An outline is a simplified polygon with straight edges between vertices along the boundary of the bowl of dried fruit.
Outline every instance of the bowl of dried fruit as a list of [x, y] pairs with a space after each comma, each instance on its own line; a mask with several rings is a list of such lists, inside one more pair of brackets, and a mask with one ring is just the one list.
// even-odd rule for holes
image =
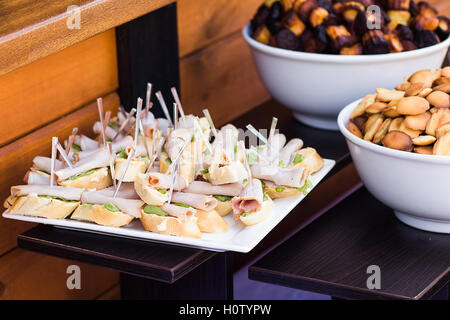
[[427, 231], [450, 233], [450, 68], [446, 67], [435, 71], [421, 70], [407, 78], [393, 90], [377, 88], [376, 93], [367, 95], [363, 98], [350, 104], [341, 111], [338, 117], [338, 127], [345, 137], [355, 166], [366, 187], [375, 197], [388, 206], [394, 209], [395, 215], [406, 224]]
[[324, 129], [337, 130], [336, 117], [343, 107], [376, 87], [393, 87], [402, 80], [401, 75], [409, 74], [419, 69], [431, 68], [435, 69], [441, 66], [450, 45], [448, 18], [438, 15], [437, 11], [425, 2], [416, 3], [412, 0], [385, 1], [385, 5], [377, 6], [375, 10], [370, 7], [375, 2], [371, 0], [336, 1], [332, 0], [286, 0], [280, 1], [266, 0], [259, 8], [252, 20], [243, 30], [243, 35], [251, 50], [257, 70], [263, 83], [274, 99], [293, 110], [296, 119], [308, 125]]

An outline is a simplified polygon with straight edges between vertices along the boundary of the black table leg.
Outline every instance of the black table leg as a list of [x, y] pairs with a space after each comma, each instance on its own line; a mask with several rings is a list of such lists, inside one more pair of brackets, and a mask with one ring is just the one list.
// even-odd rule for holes
[[123, 273], [120, 274], [121, 295], [123, 300], [130, 299], [167, 300], [171, 299], [202, 300], [229, 300], [233, 299], [233, 270], [232, 257], [231, 253], [224, 252], [216, 255], [188, 274], [173, 283], [166, 283], [139, 277]]

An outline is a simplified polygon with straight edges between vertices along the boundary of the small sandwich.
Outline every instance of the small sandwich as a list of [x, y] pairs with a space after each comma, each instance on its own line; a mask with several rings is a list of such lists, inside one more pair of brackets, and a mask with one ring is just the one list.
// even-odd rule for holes
[[193, 152], [194, 148], [194, 143], [191, 142], [193, 135], [192, 130], [184, 129], [176, 129], [171, 132], [168, 137], [166, 142], [163, 146], [160, 156], [160, 172], [165, 174], [174, 161], [176, 161], [178, 156], [180, 156], [179, 166], [180, 168], [180, 175], [189, 183], [194, 180], [195, 176]]
[[120, 227], [128, 224], [135, 218], [140, 218], [140, 210], [144, 203], [139, 199], [133, 199], [125, 198], [120, 193], [113, 197], [114, 190], [99, 190], [101, 191], [88, 192], [84, 192], [81, 197], [81, 204], [72, 215], [71, 219], [82, 221], [92, 222], [101, 225], [115, 227]]
[[324, 163], [323, 159], [314, 148], [307, 147], [300, 150], [295, 153], [293, 157], [293, 167], [296, 168], [303, 167], [309, 169], [312, 174], [318, 171], [323, 167]]
[[142, 145], [138, 144], [135, 153], [130, 162], [127, 168], [127, 159], [131, 149], [131, 147], [126, 148], [125, 150], [123, 149], [117, 154], [114, 165], [115, 167], [114, 171], [115, 173], [114, 179], [119, 180], [123, 175], [123, 182], [134, 182], [137, 178], [138, 175], [144, 173], [150, 164], [150, 161], [147, 155], [146, 151]]
[[[52, 159], [50, 157], [36, 156], [33, 160], [33, 164], [29, 171], [25, 174], [24, 181], [28, 184], [50, 185], [50, 179], [51, 163]], [[62, 162], [56, 159], [55, 160], [55, 169], [57, 170], [62, 168], [63, 166]]]
[[201, 232], [213, 233], [228, 232], [228, 225], [219, 213], [215, 209], [219, 201], [215, 197], [200, 194], [183, 192], [173, 192], [172, 197], [172, 201], [175, 203], [195, 208], [198, 211], [194, 214], [197, 219], [197, 224]]
[[141, 221], [145, 230], [157, 233], [178, 236], [196, 238], [201, 238], [201, 232], [197, 223], [197, 217], [195, 216], [197, 210], [186, 205], [164, 203], [162, 206], [146, 205], [141, 211]]
[[7, 198], [4, 204], [5, 208], [9, 208], [8, 213], [10, 214], [49, 218], [50, 219], [63, 219], [70, 215], [79, 205], [83, 189], [58, 186], [32, 185], [21, 185], [11, 187], [11, 196]]
[[323, 165], [323, 160], [313, 148], [308, 148], [302, 149], [303, 145], [303, 140], [295, 138], [289, 141], [279, 152], [279, 156], [276, 160], [269, 164], [261, 162], [253, 164], [251, 167], [252, 176], [265, 181], [264, 191], [273, 199], [297, 196], [302, 193], [306, 194], [307, 190], [311, 185], [308, 179], [311, 173], [319, 170]]
[[[140, 197], [145, 203], [157, 206], [161, 206], [168, 201], [168, 196], [169, 190], [172, 184], [172, 177], [169, 175], [157, 172], [149, 172], [146, 174], [139, 173], [134, 182], [134, 186], [137, 193]], [[179, 191], [183, 189], [188, 185], [184, 178], [177, 174], [173, 189]]]
[[232, 206], [231, 201], [234, 196], [238, 196], [241, 192], [243, 188], [242, 183], [235, 183], [218, 185], [214, 185], [208, 182], [202, 181], [194, 181], [189, 184], [189, 186], [183, 190], [183, 192], [207, 195], [211, 195], [217, 199], [217, 205], [214, 210], [221, 216], [225, 216], [232, 211]]
[[234, 216], [247, 226], [255, 225], [267, 219], [272, 212], [273, 206], [273, 201], [263, 191], [263, 187], [261, 181], [257, 179], [252, 179], [244, 188], [241, 194], [232, 199], [232, 205]]
[[267, 165], [259, 163], [251, 166], [252, 176], [259, 179], [266, 181], [264, 188], [267, 193], [272, 199], [296, 196], [306, 192], [306, 188], [310, 186], [308, 178], [310, 174], [309, 169], [303, 167], [293, 168], [281, 168], [274, 164]]
[[67, 187], [75, 187], [90, 190], [98, 190], [103, 189], [112, 185], [112, 181], [108, 167], [110, 164], [110, 155], [107, 149], [103, 148], [98, 150], [88, 157], [81, 160], [75, 164], [72, 168], [66, 167], [55, 171], [55, 174], [58, 180], [58, 184]]
[[235, 152], [239, 149], [238, 142], [238, 132], [236, 128], [230, 124], [221, 129], [220, 134], [217, 135], [217, 140], [214, 141], [213, 154], [211, 158], [211, 162], [206, 170], [207, 174], [203, 176], [210, 182], [215, 185], [243, 182], [242, 181], [248, 178], [248, 174], [242, 162], [237, 156], [241, 152]]

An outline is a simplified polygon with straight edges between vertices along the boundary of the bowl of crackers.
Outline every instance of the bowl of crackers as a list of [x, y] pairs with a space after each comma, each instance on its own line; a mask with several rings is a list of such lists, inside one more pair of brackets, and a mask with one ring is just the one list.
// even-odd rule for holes
[[369, 94], [345, 107], [338, 116], [338, 125], [341, 132], [345, 137], [355, 166], [367, 189], [379, 200], [393, 209], [396, 216], [403, 222], [413, 227], [433, 232], [450, 233], [450, 159], [450, 66], [441, 69], [433, 70], [428, 69], [420, 70], [407, 77], [393, 89], [383, 88], [376, 88], [374, 93]]

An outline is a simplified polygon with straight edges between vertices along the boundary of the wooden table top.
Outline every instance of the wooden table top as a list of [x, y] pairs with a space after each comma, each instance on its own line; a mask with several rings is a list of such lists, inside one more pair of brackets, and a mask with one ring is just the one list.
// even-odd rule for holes
[[142, 277], [169, 283], [174, 282], [214, 256], [215, 252], [178, 246], [169, 246], [147, 241], [139, 241], [130, 239], [64, 229], [45, 225], [40, 225], [18, 236], [18, 244], [21, 248], [37, 252], [105, 267], [118, 271]]
[[[46, 254], [112, 268], [119, 271], [167, 282], [173, 282], [216, 254], [205, 250], [183, 248], [175, 245], [159, 244], [146, 241], [120, 238], [79, 231], [60, 229], [48, 226], [40, 225], [19, 236], [18, 243], [19, 247]], [[317, 130], [303, 125], [294, 120], [290, 111], [275, 102], [270, 101], [236, 119], [233, 124], [240, 128], [244, 128], [248, 123], [252, 123], [256, 128], [268, 128], [273, 115], [279, 118], [278, 127], [289, 137], [297, 136], [302, 138], [308, 146], [316, 147], [322, 156], [336, 160], [339, 166], [349, 161], [348, 150], [343, 137], [337, 132]], [[298, 230], [303, 224], [321, 214], [314, 204], [327, 205], [327, 195], [331, 194], [330, 188], [335, 189], [337, 187], [322, 182], [314, 191], [277, 226], [253, 253], [258, 254], [287, 235]], [[251, 258], [253, 254], [244, 254], [244, 260], [236, 259], [236, 264], [243, 265]], [[326, 180], [330, 180], [337, 171], [333, 170]]]
[[[109, 29], [110, 29], [174, 2], [176, 0], [60, 0], [56, 1], [48, 0], [9, 0], [1, 2], [0, 9], [0, 75], [7, 73], [15, 69], [68, 47]], [[72, 28], [76, 13], [79, 13], [80, 28]], [[68, 12], [69, 6], [77, 6], [77, 11]]]
[[[431, 233], [409, 227], [395, 218], [393, 211], [371, 196], [365, 188], [362, 188], [306, 228], [262, 258], [249, 268], [250, 279], [321, 293], [345, 299], [426, 299], [431, 297], [448, 283], [450, 279], [450, 235]], [[367, 268], [372, 265], [379, 266], [381, 273], [381, 290], [371, 290], [367, 288], [367, 280], [371, 274], [367, 274]]]

